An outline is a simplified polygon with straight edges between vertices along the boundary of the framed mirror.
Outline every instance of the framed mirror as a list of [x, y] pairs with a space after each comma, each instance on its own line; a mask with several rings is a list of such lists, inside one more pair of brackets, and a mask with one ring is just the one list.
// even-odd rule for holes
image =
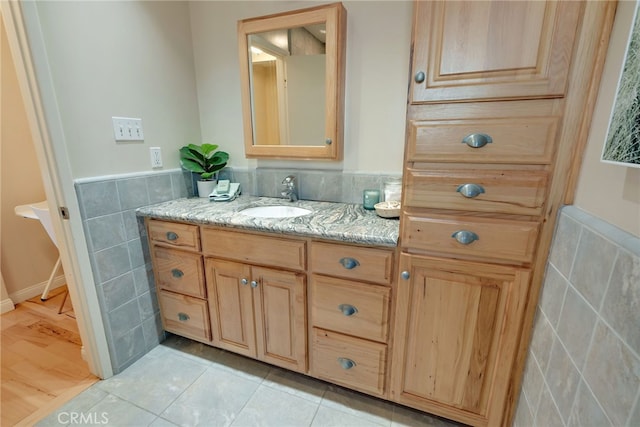
[[346, 11], [340, 2], [316, 7], [238, 21], [238, 31], [245, 151], [246, 158], [341, 160], [343, 151], [344, 79], [346, 28]]

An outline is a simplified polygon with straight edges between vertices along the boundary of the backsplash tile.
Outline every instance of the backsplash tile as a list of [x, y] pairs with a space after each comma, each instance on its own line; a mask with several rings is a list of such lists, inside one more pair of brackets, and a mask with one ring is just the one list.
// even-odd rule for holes
[[576, 254], [575, 262], [570, 277], [570, 281], [589, 302], [595, 308], [599, 310], [613, 266], [617, 251], [615, 246], [602, 237], [588, 229], [584, 229], [582, 233]]
[[77, 186], [77, 194], [81, 212], [83, 219], [87, 219], [119, 212], [121, 211], [120, 202], [115, 180], [100, 182], [91, 182]]
[[150, 204], [146, 181], [146, 177], [136, 177], [138, 178], [133, 178], [117, 180], [117, 187], [122, 210], [133, 209]]
[[557, 329], [558, 336], [575, 362], [576, 366], [579, 368], [583, 366], [592, 336], [597, 314], [582, 297], [581, 295], [572, 288], [567, 291]]
[[636, 353], [640, 354], [640, 257], [634, 257], [626, 251], [621, 250], [615, 264], [608, 289], [604, 299], [602, 313], [604, 320], [612, 326]]
[[640, 361], [637, 356], [632, 354], [626, 345], [618, 339], [610, 328], [600, 321], [596, 327], [593, 346], [588, 356], [584, 372], [585, 379], [592, 389], [595, 396], [601, 404], [614, 425], [625, 425], [635, 402], [640, 382]]
[[[640, 425], [640, 310], [640, 238], [629, 234], [573, 206], [565, 206], [561, 211], [549, 258], [522, 386], [521, 400], [518, 404], [514, 423], [518, 426], [596, 426], [635, 427]], [[554, 344], [551, 353], [544, 359], [550, 342]], [[541, 389], [539, 404], [534, 395]], [[540, 372], [545, 372], [541, 385]]]
[[553, 265], [549, 265], [546, 271], [545, 284], [541, 297], [540, 306], [547, 316], [551, 325], [555, 327], [559, 319], [568, 284], [567, 280], [559, 273]]
[[582, 229], [579, 223], [567, 217], [565, 220], [558, 222], [554, 237], [554, 243], [550, 251], [549, 260], [564, 277], [569, 277], [575, 256], [576, 250]]

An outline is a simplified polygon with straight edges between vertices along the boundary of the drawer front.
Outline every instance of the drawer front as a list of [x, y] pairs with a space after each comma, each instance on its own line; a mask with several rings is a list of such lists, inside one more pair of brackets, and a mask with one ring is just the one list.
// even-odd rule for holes
[[[554, 117], [518, 117], [514, 118], [453, 120], [419, 121], [410, 121], [407, 161], [433, 161], [456, 162], [534, 164], [550, 164], [554, 147], [553, 143], [558, 125], [558, 119]], [[468, 135], [488, 135], [492, 142], [473, 148], [463, 141]], [[478, 137], [475, 143], [483, 144]]]
[[393, 251], [379, 249], [367, 248], [318, 242], [311, 242], [311, 270], [316, 273], [383, 284], [389, 284], [393, 276]]
[[315, 328], [313, 329], [312, 362], [311, 373], [320, 378], [366, 392], [377, 395], [383, 395], [385, 390], [385, 374], [387, 349], [386, 345], [351, 337], [328, 331]]
[[149, 220], [149, 236], [152, 241], [159, 242], [187, 249], [200, 250], [200, 243], [198, 226], [193, 225], [153, 220]]
[[314, 326], [368, 339], [385, 342], [388, 336], [390, 287], [365, 284], [327, 277], [313, 275], [312, 280], [312, 321]]
[[161, 309], [162, 320], [165, 330], [187, 337], [202, 341], [211, 341], [210, 319], [207, 305], [207, 301], [187, 296], [172, 293], [165, 291], [159, 291], [158, 296]]
[[306, 270], [306, 243], [302, 241], [250, 234], [236, 231], [230, 231], [208, 228], [202, 228], [202, 245], [204, 254], [213, 256], [275, 267], [279, 267], [297, 270]]
[[[538, 232], [538, 224], [533, 222], [453, 216], [449, 217], [432, 215], [428, 217], [422, 217], [407, 215], [404, 219], [403, 228], [401, 232], [402, 245], [406, 247], [456, 255], [463, 255], [488, 259], [528, 262], [532, 259]], [[455, 234], [463, 231], [475, 233], [477, 240], [465, 233]]]
[[540, 171], [525, 171], [527, 172], [487, 170], [464, 171], [460, 170], [432, 171], [409, 169], [406, 172], [405, 198], [404, 207], [410, 207], [444, 209], [529, 215], [541, 215], [543, 206], [547, 182], [547, 173]]
[[162, 247], [154, 246], [153, 249], [156, 271], [156, 282], [159, 288], [168, 290], [201, 298], [206, 298], [206, 288], [205, 284], [202, 257], [198, 254], [184, 252]]

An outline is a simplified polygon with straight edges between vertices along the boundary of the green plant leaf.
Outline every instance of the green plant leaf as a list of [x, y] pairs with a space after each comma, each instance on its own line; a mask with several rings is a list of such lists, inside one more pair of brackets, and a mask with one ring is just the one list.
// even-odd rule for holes
[[206, 172], [205, 170], [200, 163], [192, 160], [183, 158], [181, 161], [181, 164], [183, 168], [191, 172], [199, 173], [201, 174]]

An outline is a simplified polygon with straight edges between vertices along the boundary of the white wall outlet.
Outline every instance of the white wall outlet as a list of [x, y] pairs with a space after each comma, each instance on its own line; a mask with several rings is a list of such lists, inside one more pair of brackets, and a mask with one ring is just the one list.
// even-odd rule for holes
[[163, 166], [161, 154], [161, 148], [159, 147], [150, 147], [150, 152], [151, 164], [152, 168], [158, 168]]
[[115, 141], [144, 141], [144, 136], [142, 124], [142, 120], [139, 118], [112, 117], [112, 119]]

